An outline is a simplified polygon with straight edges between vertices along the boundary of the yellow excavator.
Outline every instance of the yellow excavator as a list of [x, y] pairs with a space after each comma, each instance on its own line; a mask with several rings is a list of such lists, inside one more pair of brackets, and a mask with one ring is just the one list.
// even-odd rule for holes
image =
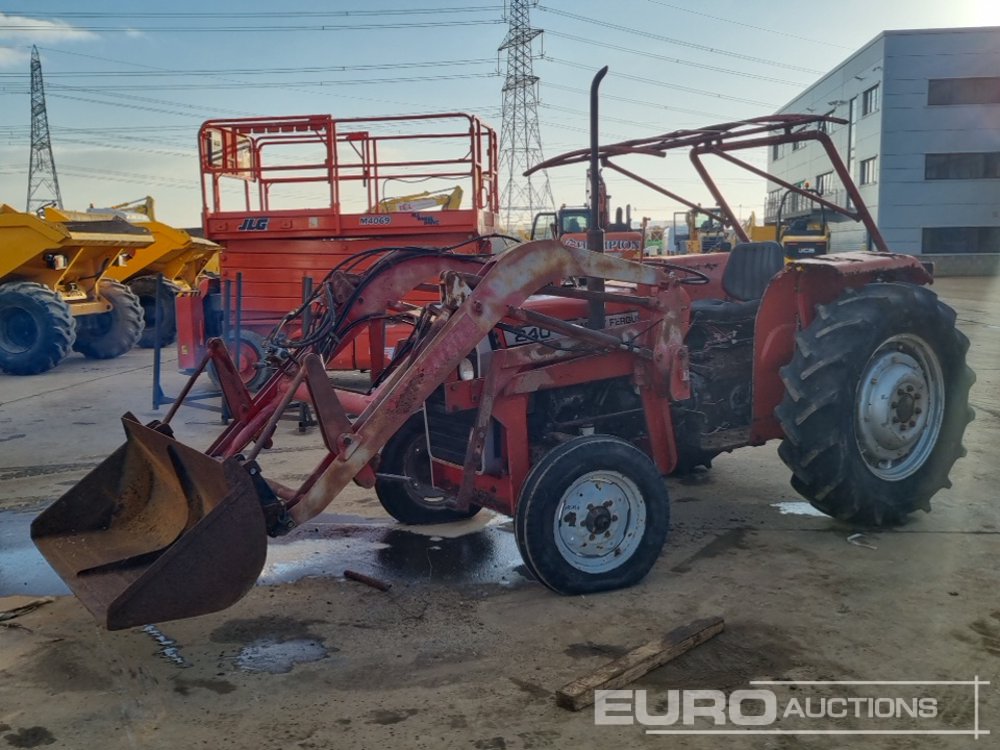
[[427, 191], [415, 194], [384, 199], [378, 202], [376, 206], [369, 209], [369, 213], [384, 213], [418, 211], [434, 207], [450, 210], [459, 208], [463, 197], [463, 191], [460, 186], [456, 186], [450, 190]]

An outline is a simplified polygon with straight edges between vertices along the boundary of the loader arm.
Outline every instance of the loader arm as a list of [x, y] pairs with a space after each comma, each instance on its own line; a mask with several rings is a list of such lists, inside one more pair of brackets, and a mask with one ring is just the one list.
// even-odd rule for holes
[[[665, 289], [674, 283], [664, 270], [544, 240], [519, 246], [492, 260], [399, 256], [341, 288], [347, 297], [336, 304], [334, 327], [292, 352], [262, 391], [253, 397], [247, 393], [221, 341], [209, 349], [236, 420], [206, 453], [174, 440], [168, 424], [141, 425], [128, 414], [124, 420], [127, 442], [34, 521], [31, 536], [42, 553], [78, 597], [110, 630], [213, 612], [233, 604], [250, 589], [264, 566], [267, 534], [281, 534], [319, 514], [352, 480], [369, 487], [374, 480], [374, 458], [405, 421], [502, 319], [516, 313], [529, 296], [568, 277], [591, 277]], [[442, 270], [442, 301], [413, 337], [412, 345], [369, 396], [361, 414], [353, 423], [324, 371], [318, 351], [335, 352], [350, 342], [350, 330], [399, 300], [402, 293]], [[315, 406], [327, 454], [299, 489], [284, 488], [263, 478], [255, 456], [269, 444], [280, 414], [295, 395], [308, 396]], [[245, 456], [238, 451], [255, 442]]]
[[[563, 278], [584, 276], [655, 286], [667, 284], [667, 276], [659, 269], [576, 248], [568, 248], [555, 241], [545, 240], [523, 244], [505, 253], [482, 269], [482, 279], [456, 309], [443, 312], [431, 332], [414, 351], [374, 392], [368, 407], [353, 424], [351, 430], [338, 438], [339, 452], [305, 492], [296, 497], [289, 511], [297, 525], [318, 515], [374, 457], [410, 416], [508, 312], [547, 285], [557, 283]], [[455, 276], [445, 274], [444, 284], [455, 283]]]

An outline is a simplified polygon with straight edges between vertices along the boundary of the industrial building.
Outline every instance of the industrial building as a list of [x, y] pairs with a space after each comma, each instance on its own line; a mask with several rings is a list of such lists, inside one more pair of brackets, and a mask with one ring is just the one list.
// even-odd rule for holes
[[[913, 254], [935, 255], [939, 264], [970, 272], [994, 264], [1000, 251], [1000, 27], [884, 31], [781, 109], [781, 113], [829, 114], [848, 122], [826, 126], [892, 250]], [[773, 175], [800, 186], [804, 183], [843, 204], [844, 189], [828, 166], [818, 142], [771, 148], [767, 164]], [[850, 222], [830, 225], [832, 252], [864, 248], [869, 242], [861, 225]], [[791, 194], [782, 208], [782, 218], [805, 217], [814, 204]], [[765, 213], [767, 221], [775, 221], [784, 190], [772, 183], [769, 187]], [[820, 218], [814, 210], [810, 219]]]

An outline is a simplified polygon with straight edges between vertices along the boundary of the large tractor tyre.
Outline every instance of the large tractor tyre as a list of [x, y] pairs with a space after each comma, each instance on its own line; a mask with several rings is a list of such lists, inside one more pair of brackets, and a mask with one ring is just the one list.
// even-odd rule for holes
[[74, 349], [90, 359], [110, 359], [119, 357], [132, 349], [141, 337], [143, 329], [143, 310], [138, 299], [127, 286], [111, 279], [104, 279], [100, 282], [99, 291], [101, 296], [111, 304], [112, 309], [104, 313], [76, 317], [76, 330], [77, 334]]
[[418, 414], [410, 418], [396, 434], [387, 442], [381, 453], [378, 472], [381, 476], [376, 479], [375, 490], [382, 507], [399, 522], [411, 525], [428, 525], [467, 519], [477, 514], [481, 508], [473, 505], [463, 512], [446, 506], [449, 498], [433, 487], [431, 477], [426, 435], [423, 416]]
[[41, 373], [53, 368], [69, 353], [76, 338], [75, 325], [69, 307], [56, 292], [40, 284], [32, 282], [8, 282], [0, 286], [0, 370], [13, 375], [28, 375]]
[[560, 594], [585, 594], [635, 585], [648, 573], [662, 551], [669, 528], [669, 498], [666, 485], [655, 465], [644, 453], [626, 441], [611, 436], [592, 435], [573, 438], [547, 453], [533, 466], [520, 493], [514, 524], [515, 537], [527, 568], [545, 585]]
[[780, 371], [787, 392], [776, 411], [785, 435], [778, 454], [793, 473], [792, 486], [816, 508], [833, 517], [852, 523], [876, 526], [899, 524], [915, 509], [930, 510], [930, 499], [940, 488], [952, 486], [947, 476], [956, 459], [965, 455], [961, 437], [974, 414], [967, 401], [975, 376], [965, 362], [969, 341], [955, 326], [956, 313], [927, 288], [903, 283], [878, 283], [848, 292], [831, 304], [818, 306], [815, 321], [797, 336], [793, 361]]
[[[251, 330], [244, 329], [240, 331], [239, 361], [236, 366], [244, 384], [251, 393], [255, 393], [270, 377], [273, 373], [273, 368], [266, 363], [266, 348], [264, 338], [259, 334]], [[235, 359], [237, 355], [234, 337], [227, 337], [225, 343], [231, 357]], [[216, 386], [221, 386], [216, 370], [210, 362], [207, 369], [209, 377]]]
[[154, 348], [157, 344], [157, 324], [159, 324], [159, 346], [168, 346], [176, 340], [177, 326], [175, 300], [180, 287], [170, 281], [164, 280], [158, 289], [157, 277], [147, 276], [128, 281], [128, 286], [134, 295], [138, 298], [143, 310], [144, 328], [137, 345], [142, 348]]

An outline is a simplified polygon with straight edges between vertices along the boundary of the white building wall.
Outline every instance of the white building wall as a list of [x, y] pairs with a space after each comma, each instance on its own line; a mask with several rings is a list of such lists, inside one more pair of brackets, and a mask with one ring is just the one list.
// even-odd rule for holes
[[910, 253], [920, 253], [923, 227], [1000, 226], [1000, 179], [925, 180], [925, 155], [931, 153], [978, 152], [1000, 151], [1000, 104], [960, 105], [927, 105], [929, 79], [1000, 76], [1000, 28], [979, 29], [890, 32], [885, 35], [885, 71], [883, 157], [882, 162], [880, 228], [891, 240], [892, 249]]
[[[781, 109], [782, 113], [834, 114], [847, 120], [850, 100], [856, 97], [858, 109], [855, 156], [850, 168], [855, 182], [860, 182], [859, 163], [873, 156], [879, 156], [877, 183], [858, 187], [891, 250], [919, 254], [923, 227], [953, 226], [1000, 226], [1000, 179], [948, 180], [924, 180], [926, 153], [940, 153], [1000, 151], [1000, 105], [927, 105], [929, 79], [1000, 76], [1000, 27], [983, 28], [884, 32]], [[769, 170], [791, 183], [807, 180], [814, 185], [817, 175], [830, 169], [819, 144], [811, 144], [797, 152], [787, 148], [777, 161], [768, 155]], [[834, 252], [858, 248], [866, 244], [866, 233], [859, 223], [847, 222], [832, 225]], [[878, 82], [880, 89], [880, 110], [861, 116], [862, 93]], [[835, 125], [831, 136], [845, 162], [848, 158], [848, 125]]]

